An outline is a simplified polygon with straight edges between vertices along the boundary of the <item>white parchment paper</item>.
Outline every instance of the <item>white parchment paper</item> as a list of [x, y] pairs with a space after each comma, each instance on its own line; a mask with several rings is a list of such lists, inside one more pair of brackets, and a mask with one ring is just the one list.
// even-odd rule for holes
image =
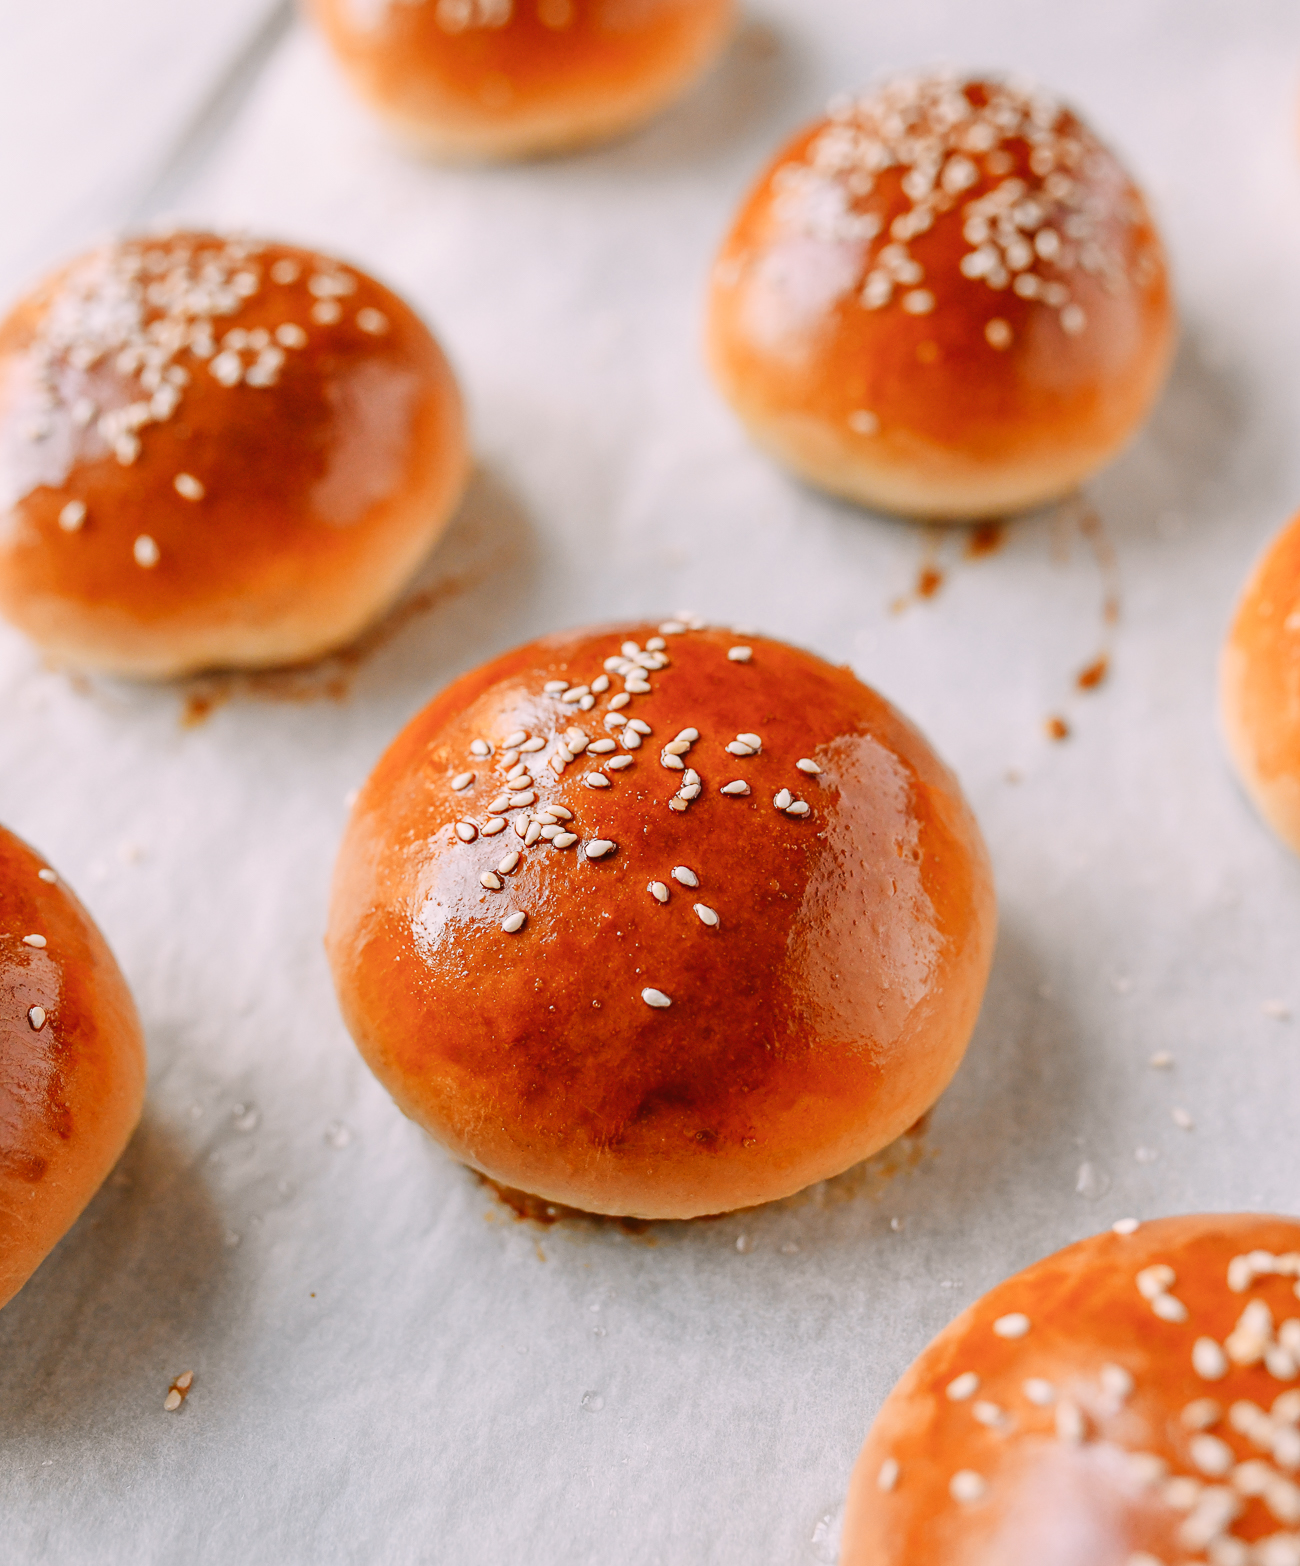
[[[1259, 825], [1229, 776], [1214, 727], [1217, 644], [1247, 565], [1300, 499], [1300, 15], [1287, 3], [937, 1], [890, 8], [841, 0], [760, 0], [715, 78], [645, 134], [588, 156], [522, 168], [447, 172], [405, 160], [352, 105], [315, 39], [293, 28], [184, 184], [182, 210], [348, 255], [410, 295], [449, 345], [471, 400], [479, 468], [467, 502], [418, 584], [421, 598], [358, 658], [305, 675], [150, 689], [57, 675], [15, 634], [0, 630], [0, 819], [46, 851], [99, 917], [136, 988], [153, 1068], [146, 1117], [116, 1176], [0, 1321], [0, 1556], [13, 1561], [755, 1566], [833, 1561], [846, 1476], [875, 1409], [908, 1360], [966, 1303], [1012, 1270], [1121, 1216], [1245, 1207], [1300, 1211], [1300, 866]], [[350, 791], [404, 721], [457, 672], [548, 628], [682, 607], [793, 639], [854, 667], [919, 721], [962, 778], [993, 850], [1003, 912], [998, 961], [969, 1058], [924, 1135], [855, 1173], [769, 1210], [631, 1234], [609, 1224], [523, 1224], [398, 1114], [356, 1057], [337, 1016], [321, 947], [325, 891]], [[968, 560], [962, 539], [863, 514], [799, 488], [752, 450], [709, 385], [698, 351], [704, 273], [733, 207], [770, 151], [830, 94], [887, 68], [939, 60], [1028, 71], [1076, 100], [1144, 182], [1166, 230], [1183, 305], [1184, 339], [1167, 397], [1141, 440], [1079, 500], [1015, 524], [996, 553]], [[10, 274], [58, 248], [33, 228], [5, 251]], [[192, 1368], [195, 1388], [178, 1414], [161, 1411], [170, 1379]], [[1111, 677], [1089, 694], [1074, 677], [1104, 650]], [[945, 577], [932, 598], [912, 592], [927, 562]], [[1101, 604], [1117, 587], [1122, 617], [1108, 632]], [[1057, 745], [1043, 731], [1051, 713], [1073, 730]]]

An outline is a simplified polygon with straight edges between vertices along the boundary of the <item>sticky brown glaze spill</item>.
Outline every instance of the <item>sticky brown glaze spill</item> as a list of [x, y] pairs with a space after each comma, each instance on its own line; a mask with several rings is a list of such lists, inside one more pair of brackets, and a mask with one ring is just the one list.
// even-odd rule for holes
[[85, 910], [29, 847], [0, 827], [0, 1307], [15, 1294], [79, 1214], [118, 1158], [140, 1116], [145, 1082], [144, 1045], [133, 1001], [108, 947]]
[[767, 1202], [842, 1171], [897, 1137], [935, 1101], [960, 1061], [977, 1014], [991, 956], [996, 915], [986, 850], [956, 783], [913, 727], [849, 671], [772, 640], [673, 623], [561, 634], [524, 647], [455, 682], [400, 734], [359, 796], [337, 865], [327, 943], [345, 1018], [364, 1055], [401, 1106], [465, 1162], [503, 1184], [581, 1210], [649, 1218], [697, 1216]]
[[1081, 690], [1094, 690], [1103, 684], [1108, 675], [1110, 662], [1108, 654], [1102, 654], [1082, 670], [1076, 677], [1076, 685]]

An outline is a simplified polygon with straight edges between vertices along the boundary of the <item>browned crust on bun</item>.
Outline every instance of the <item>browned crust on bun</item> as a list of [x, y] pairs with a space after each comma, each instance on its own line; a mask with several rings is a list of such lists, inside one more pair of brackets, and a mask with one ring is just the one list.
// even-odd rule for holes
[[845, 1521], [841, 1566], [1146, 1566], [1199, 1563], [1242, 1566], [1294, 1560], [1300, 1519], [1300, 1369], [1300, 1222], [1250, 1214], [1177, 1217], [1117, 1229], [1070, 1246], [997, 1286], [940, 1333], [911, 1366], [882, 1407], [854, 1469]]
[[573, 631], [534, 641], [459, 679], [412, 721], [381, 759], [355, 806], [335, 872], [327, 945], [345, 1019], [365, 1058], [402, 1108], [459, 1158], [500, 1183], [587, 1211], [651, 1218], [690, 1217], [769, 1201], [843, 1170], [897, 1137], [934, 1102], [958, 1066], [978, 1014], [994, 943], [995, 903], [986, 849], [954, 778], [910, 723], [848, 670], [774, 640], [670, 623]]
[[1245, 788], [1268, 823], [1291, 848], [1300, 854], [1300, 515], [1275, 537], [1244, 589], [1221, 656], [1220, 712], [1227, 745]]
[[117, 1161], [138, 1121], [144, 1098], [146, 1063], [143, 1037], [131, 994], [109, 948], [89, 915], [37, 854], [5, 829], [0, 828], [0, 1307], [9, 1302], [76, 1219]]
[[89, 253], [52, 276], [0, 321], [0, 611], [59, 662], [136, 677], [166, 677], [212, 667], [255, 667], [305, 661], [347, 642], [391, 603], [443, 530], [464, 487], [469, 461], [459, 392], [445, 357], [423, 324], [394, 293], [351, 266], [292, 246], [182, 232], [129, 239]]
[[930, 75], [896, 80], [857, 100], [846, 98], [782, 150], [744, 203], [714, 267], [708, 313], [708, 351], [717, 384], [757, 441], [806, 480], [869, 507], [939, 520], [977, 520], [1027, 508], [1063, 495], [1117, 454], [1149, 414], [1166, 378], [1175, 338], [1175, 320], [1161, 241], [1138, 190], [1115, 157], [1073, 113], [1044, 94], [986, 79]]
[[352, 0], [310, 0], [310, 9], [355, 90], [404, 142], [424, 155], [450, 160], [511, 159], [554, 153], [618, 136], [653, 116], [691, 86], [716, 59], [734, 26], [735, 0], [412, 0], [359, 6]]

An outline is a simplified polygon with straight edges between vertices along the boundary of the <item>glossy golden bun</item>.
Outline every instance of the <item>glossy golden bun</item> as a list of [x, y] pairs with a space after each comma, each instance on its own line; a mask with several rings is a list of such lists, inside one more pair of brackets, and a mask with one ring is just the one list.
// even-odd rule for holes
[[122, 1153], [139, 1119], [144, 1097], [146, 1066], [144, 1042], [132, 997], [109, 948], [91, 918], [38, 855], [5, 829], [0, 828], [0, 1308], [20, 1289], [85, 1207]]
[[735, 0], [361, 0], [311, 0], [311, 9], [356, 91], [404, 142], [425, 155], [453, 160], [510, 159], [557, 152], [619, 135], [654, 115], [689, 87], [717, 57], [732, 29]]
[[1227, 744], [1246, 789], [1269, 824], [1290, 847], [1300, 854], [1300, 515], [1273, 541], [1245, 588], [1224, 647], [1221, 666], [1221, 713]]
[[1049, 1257], [995, 1288], [943, 1331], [917, 1359], [885, 1402], [853, 1471], [840, 1566], [1156, 1566], [1208, 1561], [1213, 1566], [1283, 1566], [1300, 1559], [1300, 1340], [1300, 1222], [1255, 1214], [1168, 1218], [1085, 1240]]
[[1176, 328], [1161, 243], [1139, 192], [1114, 157], [1075, 116], [1039, 91], [1024, 92], [997, 81], [934, 75], [897, 80], [858, 100], [847, 99], [790, 142], [748, 197], [715, 263], [709, 304], [708, 351], [718, 385], [758, 443], [810, 482], [872, 508], [941, 520], [975, 520], [1029, 507], [1064, 494], [1114, 456], [1145, 420], [1165, 380]]
[[346, 1022], [369, 1064], [403, 1109], [463, 1161], [505, 1185], [587, 1211], [651, 1218], [683, 1218], [766, 1202], [841, 1171], [897, 1137], [935, 1101], [960, 1062], [980, 1006], [994, 944], [995, 900], [984, 843], [955, 781], [915, 728], [849, 671], [776, 641], [671, 623], [559, 633], [514, 651], [456, 681], [408, 725], [377, 766], [355, 806], [335, 873], [327, 945]]
[[464, 486], [468, 464], [462, 405], [449, 365], [426, 328], [397, 296], [351, 266], [292, 247], [190, 233], [129, 239], [92, 252], [55, 274], [0, 322], [0, 611], [59, 662], [131, 676], [162, 677], [218, 666], [264, 666], [307, 660], [351, 639], [390, 604], [444, 528]]

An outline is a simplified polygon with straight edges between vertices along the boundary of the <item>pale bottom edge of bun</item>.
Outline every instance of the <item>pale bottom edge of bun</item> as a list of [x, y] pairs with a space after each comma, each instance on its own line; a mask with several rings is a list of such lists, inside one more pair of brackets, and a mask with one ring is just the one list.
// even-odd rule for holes
[[701, 58], [670, 78], [658, 77], [634, 88], [625, 87], [569, 105], [541, 104], [512, 111], [485, 107], [480, 115], [468, 111], [463, 99], [431, 100], [426, 112], [414, 113], [366, 90], [367, 102], [392, 135], [411, 155], [449, 165], [523, 161], [556, 157], [633, 134], [695, 86], [712, 65], [719, 46], [714, 46]]
[[1226, 747], [1243, 789], [1260, 816], [1289, 849], [1300, 855], [1300, 771], [1280, 774], [1266, 778], [1259, 771], [1255, 746], [1242, 721], [1230, 679], [1225, 677], [1221, 699], [1221, 721]]
[[752, 438], [763, 450], [810, 484], [870, 510], [933, 522], [972, 524], [1023, 513], [1066, 498], [1117, 455], [1128, 439], [1023, 457], [998, 464], [976, 462], [952, 451], [924, 447], [920, 441], [875, 436], [841, 437], [816, 418], [795, 414], [765, 418], [741, 407], [735, 409]]
[[[662, 1190], [654, 1190], [655, 1175], [642, 1176], [643, 1189], [633, 1201], [626, 1192], [635, 1181], [622, 1169], [602, 1188], [598, 1170], [588, 1169], [560, 1181], [528, 1178], [522, 1170], [496, 1167], [430, 1129], [424, 1118], [394, 1094], [397, 1107], [419, 1125], [454, 1158], [493, 1183], [533, 1198], [592, 1216], [650, 1221], [680, 1221], [724, 1215], [785, 1200], [825, 1180], [833, 1179], [883, 1151], [902, 1136], [935, 1106], [956, 1070], [956, 1064], [940, 1087], [895, 1110], [884, 1129], [877, 1127], [870, 1136], [854, 1129], [821, 1146], [783, 1157], [779, 1165], [759, 1172], [760, 1157], [747, 1153], [726, 1181], [716, 1177], [689, 1190], [688, 1171], [670, 1168], [662, 1180]], [[615, 1183], [624, 1190], [621, 1200], [610, 1189]]]
[[344, 583], [332, 613], [323, 613], [318, 605], [262, 623], [234, 614], [220, 618], [212, 612], [188, 627], [163, 633], [141, 628], [130, 615], [99, 611], [90, 619], [82, 608], [57, 602], [43, 614], [34, 603], [7, 617], [37, 645], [51, 666], [130, 680], [161, 682], [210, 672], [282, 669], [308, 665], [349, 646], [391, 609], [440, 540], [460, 504], [469, 479], [469, 464], [446, 502], [438, 507], [427, 526], [412, 534], [407, 547], [393, 554], [382, 570], [354, 574]]

